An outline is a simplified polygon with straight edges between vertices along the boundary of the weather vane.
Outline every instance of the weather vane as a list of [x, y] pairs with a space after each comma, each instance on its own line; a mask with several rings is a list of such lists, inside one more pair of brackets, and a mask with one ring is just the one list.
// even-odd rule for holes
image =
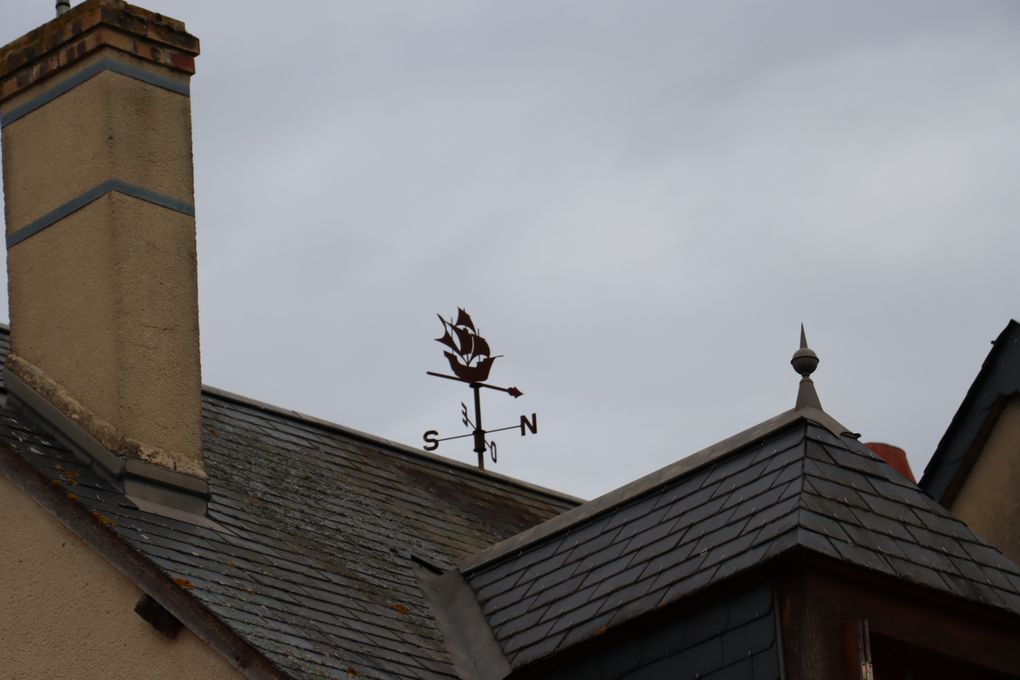
[[537, 434], [537, 414], [532, 413], [530, 418], [521, 414], [519, 424], [487, 430], [483, 429], [481, 409], [481, 392], [483, 388], [504, 392], [517, 399], [524, 394], [516, 387], [505, 388], [486, 383], [494, 361], [502, 355], [493, 355], [487, 341], [480, 335], [471, 318], [464, 309], [458, 308], [456, 321], [439, 318], [443, 326], [443, 336], [435, 340], [449, 349], [444, 352], [453, 375], [427, 371], [428, 375], [466, 383], [473, 390], [474, 402], [473, 420], [465, 403], [461, 402], [462, 423], [473, 431], [467, 434], [439, 438], [437, 430], [428, 430], [423, 435], [425, 451], [437, 450], [440, 442], [468, 437], [474, 437], [474, 450], [478, 455], [478, 467], [484, 470], [484, 454], [488, 451], [493, 462], [497, 462], [497, 448], [495, 442], [486, 440], [487, 434], [519, 428], [523, 437], [529, 432]]

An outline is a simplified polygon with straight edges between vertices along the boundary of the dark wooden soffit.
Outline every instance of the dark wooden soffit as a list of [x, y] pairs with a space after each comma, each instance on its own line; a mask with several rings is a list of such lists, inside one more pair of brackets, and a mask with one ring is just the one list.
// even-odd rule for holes
[[80, 505], [69, 499], [34, 468], [4, 444], [0, 443], [0, 473], [14, 484], [19, 490], [46, 510], [68, 529], [96, 551], [183, 624], [232, 663], [243, 675], [254, 680], [286, 680], [286, 676], [256, 650], [233, 633], [230, 628], [145, 558], [104, 527]]
[[847, 677], [844, 658], [832, 650], [843, 650], [845, 643], [846, 624], [867, 620], [871, 633], [912, 645], [918, 646], [1002, 672], [1020, 675], [1020, 616], [1011, 615], [998, 609], [970, 602], [835, 560], [798, 548], [778, 560], [772, 565], [777, 578], [778, 608], [782, 630], [783, 650], [788, 680]]
[[969, 474], [1004, 403], [1004, 397], [1020, 392], [1020, 323], [1012, 319], [995, 340], [991, 349], [926, 467], [918, 485], [930, 496], [946, 507], [950, 505]]

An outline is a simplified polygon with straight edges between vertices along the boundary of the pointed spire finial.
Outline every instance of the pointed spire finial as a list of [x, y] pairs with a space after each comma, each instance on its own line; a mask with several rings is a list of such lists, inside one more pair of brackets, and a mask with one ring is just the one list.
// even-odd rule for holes
[[791, 364], [794, 369], [801, 377], [795, 409], [809, 407], [821, 409], [821, 405], [810, 376], [817, 368], [819, 359], [815, 352], [808, 347], [803, 323], [801, 323], [800, 348], [792, 355]]

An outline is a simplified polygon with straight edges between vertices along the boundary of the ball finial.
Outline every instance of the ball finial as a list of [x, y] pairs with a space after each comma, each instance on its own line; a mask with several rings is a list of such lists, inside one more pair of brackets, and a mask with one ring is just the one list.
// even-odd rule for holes
[[792, 355], [791, 364], [796, 372], [804, 378], [808, 378], [816, 369], [819, 363], [819, 359], [815, 352], [808, 347], [804, 327], [801, 323], [800, 348]]

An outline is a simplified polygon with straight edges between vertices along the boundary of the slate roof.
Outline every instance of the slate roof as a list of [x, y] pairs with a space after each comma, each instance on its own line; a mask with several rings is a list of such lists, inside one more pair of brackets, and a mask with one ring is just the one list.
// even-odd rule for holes
[[667, 623], [593, 651], [574, 663], [558, 667], [547, 675], [558, 680], [658, 680], [662, 678], [695, 678], [701, 680], [778, 680], [782, 677], [777, 615], [772, 585], [765, 583], [741, 592], [718, 597], [701, 607], [670, 619]]
[[974, 446], [979, 443], [986, 427], [997, 414], [1005, 397], [1020, 394], [1020, 323], [1012, 319], [996, 339], [980, 370], [926, 467], [919, 484], [929, 495], [948, 506], [968, 474], [974, 462]]
[[[496, 556], [479, 565], [476, 560], [461, 568], [500, 647], [513, 668], [521, 667], [591, 638], [611, 628], [755, 567], [793, 548], [803, 548], [869, 570], [1020, 615], [1020, 568], [978, 537], [961, 522], [847, 433], [840, 437], [797, 412], [787, 412], [774, 430], [731, 451], [713, 452], [712, 457], [676, 476], [651, 475], [661, 483], [592, 514], [584, 505], [547, 523], [560, 529], [550, 532], [542, 525], [528, 532], [536, 539], [523, 547], [516, 538], [487, 552]], [[805, 410], [833, 423], [822, 411]], [[580, 520], [563, 526], [571, 515]]]
[[[439, 568], [450, 568], [471, 554], [576, 505], [572, 499], [332, 426], [208, 391], [204, 395], [204, 452], [211, 490], [208, 515], [226, 531], [219, 531], [139, 511], [113, 484], [82, 462], [80, 457], [3, 400], [0, 410], [0, 443], [14, 450], [185, 589], [290, 677], [455, 678], [442, 641], [413, 572], [412, 555]], [[0, 333], [0, 360], [8, 350], [7, 333]]]

